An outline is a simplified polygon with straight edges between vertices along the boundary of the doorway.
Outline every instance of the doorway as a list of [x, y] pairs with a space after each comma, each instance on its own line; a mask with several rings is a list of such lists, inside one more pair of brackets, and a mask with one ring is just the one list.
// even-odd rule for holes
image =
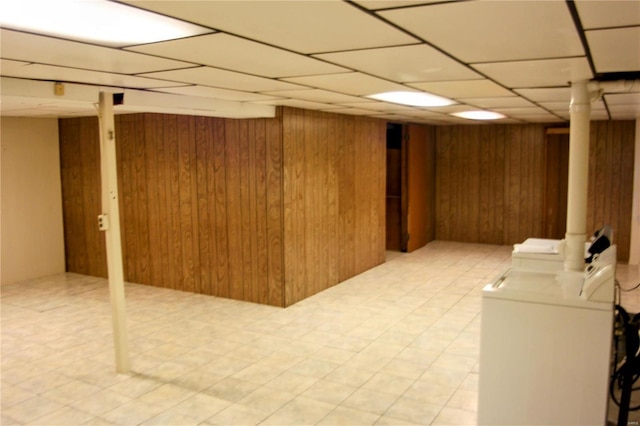
[[391, 251], [406, 251], [406, 243], [403, 237], [406, 233], [406, 216], [403, 205], [403, 188], [406, 157], [403, 141], [403, 126], [400, 124], [388, 123], [386, 133], [386, 166], [387, 170], [386, 177], [386, 250]]
[[543, 238], [556, 239], [561, 239], [565, 237], [566, 229], [568, 178], [569, 150], [569, 128], [549, 128], [546, 133], [545, 148], [545, 176], [544, 195]]

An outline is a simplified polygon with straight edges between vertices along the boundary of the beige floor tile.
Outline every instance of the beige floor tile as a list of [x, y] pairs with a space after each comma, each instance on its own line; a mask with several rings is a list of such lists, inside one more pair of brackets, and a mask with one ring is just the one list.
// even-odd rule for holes
[[199, 393], [181, 402], [177, 405], [167, 411], [191, 417], [195, 419], [198, 423], [207, 419], [220, 412], [231, 405], [232, 405], [232, 402], [201, 393]]
[[240, 425], [244, 426], [249, 425], [256, 425], [262, 422], [268, 415], [259, 410], [256, 410], [246, 406], [237, 404], [233, 404], [205, 421], [204, 424], [210, 425], [231, 426]]
[[321, 379], [304, 392], [303, 391], [302, 396], [337, 405], [346, 399], [358, 389], [357, 387], [347, 385], [323, 379]]
[[99, 416], [124, 404], [130, 401], [132, 397], [125, 396], [119, 393], [109, 390], [102, 390], [83, 398], [80, 395], [78, 400], [70, 402], [71, 406], [77, 409], [91, 414], [95, 416]]
[[356, 387], [360, 387], [375, 375], [376, 371], [362, 369], [360, 368], [350, 368], [346, 366], [341, 366], [325, 377], [328, 380]]
[[36, 396], [36, 393], [23, 389], [17, 386], [7, 384], [3, 384], [0, 392], [1, 402], [1, 406], [3, 409], [11, 406], [20, 402], [27, 400]]
[[100, 418], [112, 423], [122, 425], [140, 424], [155, 417], [164, 411], [164, 408], [138, 400], [132, 400], [120, 406], [101, 415]]
[[386, 368], [382, 371], [377, 373], [368, 381], [362, 386], [362, 388], [382, 391], [400, 397], [415, 381], [415, 379], [400, 376], [388, 373]]
[[446, 403], [446, 407], [465, 410], [468, 411], [476, 412], [478, 404], [478, 391], [473, 391], [458, 389], [453, 395], [450, 400]]
[[60, 409], [64, 407], [64, 404], [55, 401], [39, 395], [20, 402], [2, 410], [2, 414], [21, 423], [28, 423]]
[[417, 424], [424, 425], [429, 425], [436, 417], [441, 410], [441, 406], [427, 403], [408, 398], [401, 397], [386, 411], [385, 416], [392, 418], [396, 418]]
[[102, 388], [77, 380], [73, 380], [65, 384], [42, 394], [42, 395], [51, 400], [56, 401], [62, 404], [67, 405], [75, 400], [89, 396], [103, 389]]
[[45, 415], [34, 420], [31, 424], [36, 425], [73, 425], [82, 424], [93, 421], [95, 418], [92, 414], [70, 407], [64, 407], [60, 409]]
[[289, 371], [285, 371], [266, 384], [266, 386], [276, 389], [298, 394], [302, 393], [319, 380], [315, 377], [303, 375]]
[[161, 386], [163, 382], [156, 380], [152, 378], [140, 375], [133, 375], [116, 384], [106, 389], [133, 398], [135, 398]]
[[183, 401], [193, 396], [194, 392], [170, 383], [160, 386], [138, 397], [136, 400], [144, 402], [149, 404], [167, 408], [174, 406]]
[[475, 412], [471, 412], [464, 410], [457, 409], [453, 408], [445, 407], [441, 411], [432, 424], [432, 425], [437, 426], [451, 426], [456, 425], [473, 426], [477, 425], [477, 416]]
[[269, 415], [281, 408], [289, 402], [296, 398], [295, 394], [264, 387], [262, 387], [257, 389], [253, 392], [239, 400], [238, 403], [252, 409], [257, 410]]
[[341, 406], [336, 408], [319, 422], [316, 424], [323, 426], [342, 425], [347, 426], [362, 425], [360, 426], [369, 425], [374, 425], [380, 416], [379, 415]]
[[230, 377], [228, 377], [211, 386], [203, 391], [205, 394], [233, 402], [237, 401], [253, 392], [261, 386], [247, 381], [246, 381]]
[[334, 409], [334, 405], [308, 398], [302, 397], [298, 397], [276, 411], [261, 423], [261, 425], [311, 425], [317, 423]]
[[358, 389], [340, 404], [343, 406], [379, 415], [379, 416], [385, 413], [388, 408], [398, 399], [398, 395], [391, 394], [364, 388]]

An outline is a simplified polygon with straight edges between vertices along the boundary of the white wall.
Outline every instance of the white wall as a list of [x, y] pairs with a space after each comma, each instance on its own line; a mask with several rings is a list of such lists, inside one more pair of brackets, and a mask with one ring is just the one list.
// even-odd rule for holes
[[0, 208], [0, 284], [7, 284], [66, 271], [65, 266], [58, 132], [58, 124], [56, 119], [2, 117], [0, 124], [1, 157]]

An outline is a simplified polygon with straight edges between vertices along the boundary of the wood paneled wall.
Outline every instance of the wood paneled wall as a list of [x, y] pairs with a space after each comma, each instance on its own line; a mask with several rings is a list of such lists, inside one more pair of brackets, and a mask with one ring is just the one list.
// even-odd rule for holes
[[[384, 261], [385, 121], [288, 109], [283, 109], [279, 118], [239, 120], [155, 114], [116, 115], [116, 131], [124, 267], [126, 281], [285, 307]], [[97, 215], [101, 212], [98, 123], [95, 118], [60, 119], [60, 135], [67, 271], [106, 277], [105, 237], [97, 230]]]
[[[515, 244], [527, 238], [543, 236], [544, 174], [545, 124], [518, 125], [439, 126], [436, 130], [436, 239], [495, 244]], [[632, 193], [634, 138], [634, 121], [609, 121], [591, 123], [588, 227], [594, 230], [604, 224], [611, 224], [614, 229], [619, 260], [627, 260], [629, 247]]]
[[[280, 119], [237, 120], [173, 115], [137, 114], [116, 116], [116, 131], [124, 268], [127, 281], [279, 306], [283, 306], [282, 221], [282, 145]], [[96, 219], [100, 211], [100, 182], [98, 124], [95, 118], [60, 119], [60, 132], [67, 266], [70, 271], [106, 277], [106, 261], [103, 236], [98, 232]]]
[[284, 209], [286, 306], [294, 303], [383, 262], [385, 254], [385, 199], [386, 123], [381, 120], [286, 108], [283, 112], [284, 182]]
[[544, 166], [543, 151], [545, 136], [544, 125], [475, 125], [471, 126], [442, 126], [436, 128], [436, 239], [497, 244], [512, 244], [540, 234], [542, 229], [542, 214]]
[[435, 169], [436, 165], [435, 158], [435, 132], [434, 127], [410, 124], [406, 128], [409, 135], [407, 146], [407, 178], [408, 204], [407, 208], [408, 218], [408, 230], [409, 238], [407, 244], [407, 251], [411, 252], [425, 245], [435, 239]]
[[627, 261], [629, 257], [631, 234], [635, 141], [635, 120], [626, 121], [597, 121], [591, 123], [590, 132], [590, 144], [587, 229], [594, 230], [606, 224], [611, 225], [614, 231], [614, 240], [617, 245], [618, 259]]

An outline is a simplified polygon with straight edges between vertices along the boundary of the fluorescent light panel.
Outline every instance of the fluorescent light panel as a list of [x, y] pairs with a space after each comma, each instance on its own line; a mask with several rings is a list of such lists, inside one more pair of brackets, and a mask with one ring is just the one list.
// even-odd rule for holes
[[469, 111], [465, 111], [453, 113], [451, 115], [462, 118], [476, 120], [492, 120], [504, 118], [507, 116], [496, 112], [481, 110], [471, 110]]
[[423, 92], [399, 91], [394, 91], [392, 92], [385, 92], [367, 96], [370, 98], [383, 101], [418, 107], [434, 107], [451, 105], [455, 103], [455, 102], [449, 99]]
[[25, 31], [81, 41], [91, 42], [114, 47], [149, 43], [180, 38], [212, 32], [212, 30], [123, 4], [99, 0], [3, 0], [0, 4], [0, 26]]

